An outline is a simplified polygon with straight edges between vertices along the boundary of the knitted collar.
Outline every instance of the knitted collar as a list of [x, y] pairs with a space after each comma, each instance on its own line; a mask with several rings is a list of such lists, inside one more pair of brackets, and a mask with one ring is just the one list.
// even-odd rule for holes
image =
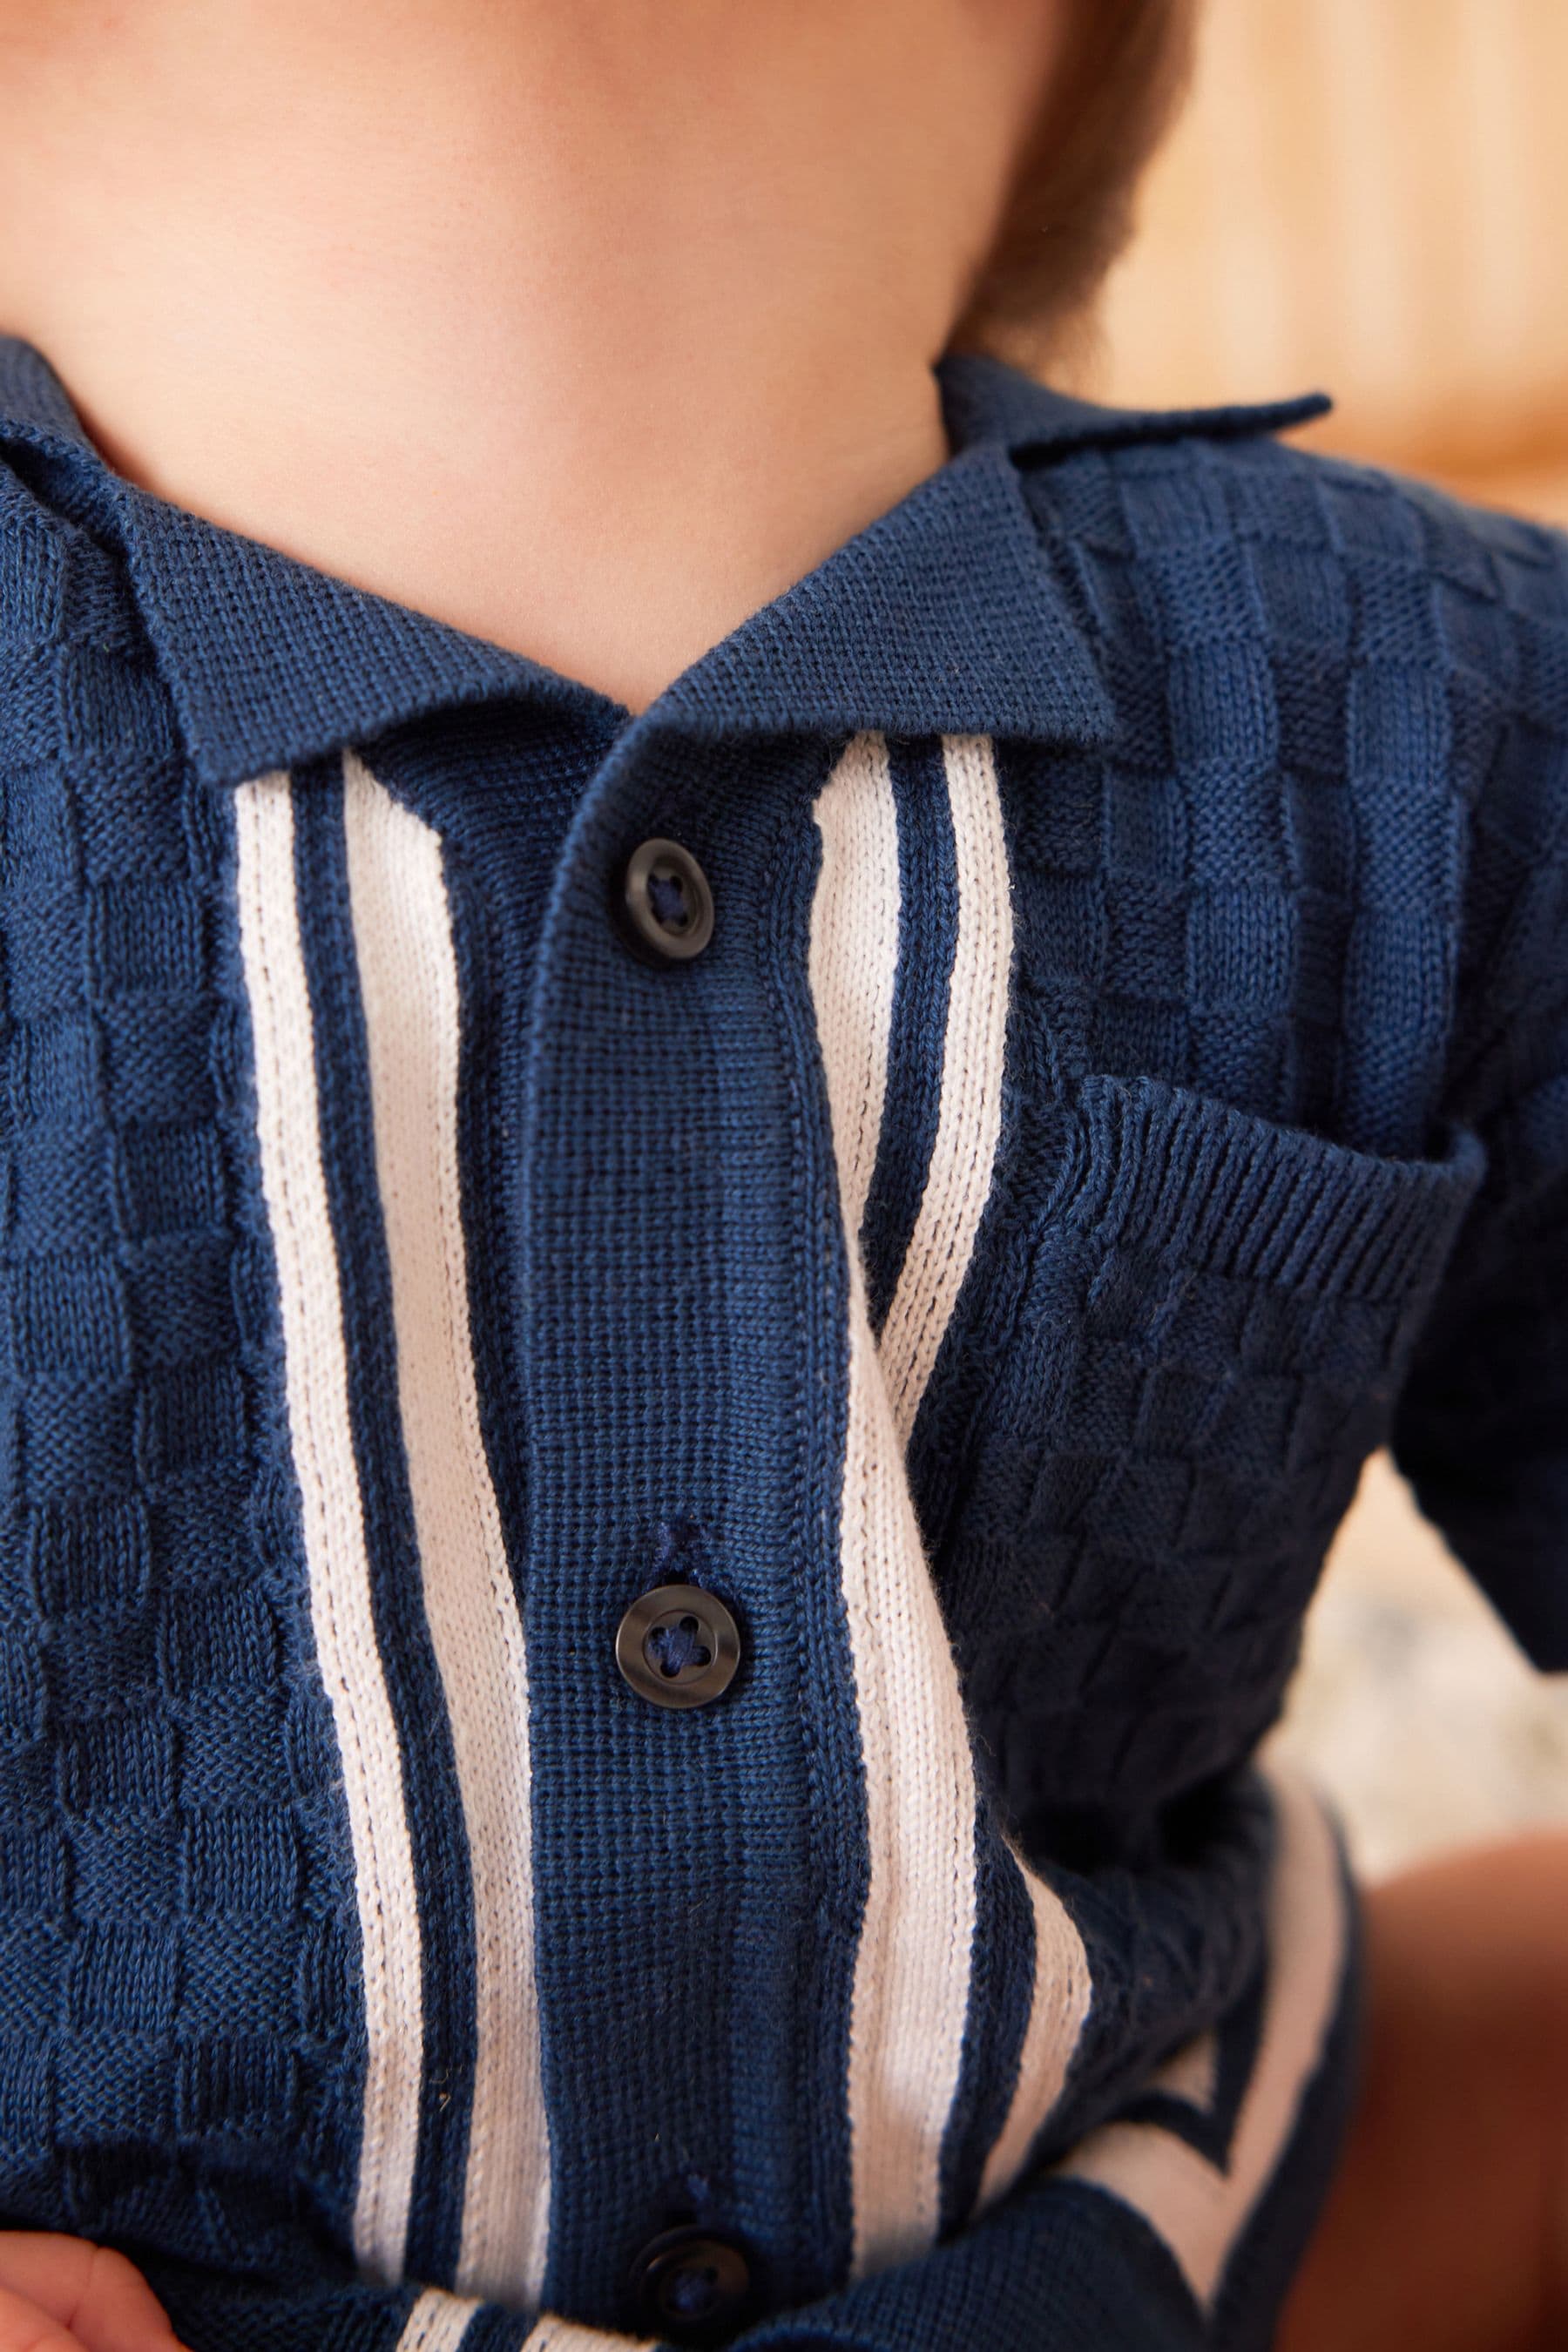
[[[1110, 710], [1087, 638], [1026, 503], [1021, 472], [1076, 448], [1182, 434], [1260, 434], [1308, 419], [1328, 405], [1318, 394], [1265, 406], [1193, 412], [1120, 412], [1073, 401], [988, 358], [947, 358], [937, 370], [953, 455], [947, 465], [683, 673], [637, 723], [702, 733], [970, 733], [1086, 743], [1104, 736]], [[429, 709], [498, 696], [542, 698], [621, 717], [617, 706], [526, 658], [361, 590], [142, 491], [114, 474], [92, 446], [57, 373], [31, 344], [0, 336], [0, 442], [29, 446], [68, 464], [125, 552], [142, 614], [174, 698], [191, 758], [205, 781], [226, 785], [377, 734]]]

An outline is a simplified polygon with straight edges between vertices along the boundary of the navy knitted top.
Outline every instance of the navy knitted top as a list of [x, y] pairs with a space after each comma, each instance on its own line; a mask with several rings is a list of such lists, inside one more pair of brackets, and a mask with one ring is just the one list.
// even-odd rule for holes
[[590, 691], [134, 491], [98, 458], [45, 361], [0, 342], [0, 2221], [113, 2242], [142, 2264], [195, 2352], [605, 2352], [618, 2343], [899, 2352], [1261, 2352], [1333, 2158], [1352, 2070], [1353, 1926], [1332, 1833], [1314, 1799], [1253, 1757], [1293, 1665], [1302, 1610], [1366, 1454], [1387, 1437], [1436, 1519], [1541, 1664], [1568, 1665], [1568, 545], [1276, 441], [1310, 406], [1170, 416], [1094, 410], [981, 360], [943, 366], [952, 462], [691, 669], [637, 719]]

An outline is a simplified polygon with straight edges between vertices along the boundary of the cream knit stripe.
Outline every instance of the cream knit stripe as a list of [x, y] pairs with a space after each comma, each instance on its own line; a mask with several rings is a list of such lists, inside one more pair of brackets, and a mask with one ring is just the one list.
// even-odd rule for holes
[[858, 2276], [926, 2251], [938, 2228], [941, 2147], [958, 2077], [967, 2006], [975, 1909], [973, 1841], [976, 1795], [970, 1746], [953, 1663], [921, 1546], [899, 1441], [868, 1318], [858, 1240], [880, 1128], [899, 944], [897, 824], [885, 745], [869, 735], [850, 744], [816, 803], [823, 861], [812, 912], [809, 975], [826, 1080], [848, 1265], [847, 1436], [841, 1512], [841, 1567], [865, 1777], [869, 1877], [853, 1983], [847, 2093], [853, 2205], [852, 2273]]
[[[944, 1035], [938, 1122], [922, 1197], [879, 1346], [882, 1368], [902, 1452], [910, 1436], [963, 1286], [993, 1184], [1003, 1121], [1003, 1093], [1014, 942], [1010, 871], [994, 746], [985, 737], [947, 737], [942, 746], [954, 845], [958, 921]], [[977, 2202], [987, 2205], [1012, 2185], [1059, 2095], [1091, 2000], [1090, 1977], [1081, 1938], [1054, 1892], [1020, 1862], [1033, 1916], [1035, 1967], [1031, 2006], [1009, 2110], [985, 2164]]]
[[482, 2305], [469, 2298], [460, 2298], [437, 2289], [426, 2289], [417, 2296], [399, 2337], [395, 2352], [458, 2352], [473, 2315]]
[[1142, 2213], [1168, 2244], [1201, 2303], [1212, 2300], [1235, 2242], [1283, 2153], [1332, 2022], [1349, 1926], [1337, 1851], [1321, 1807], [1309, 1790], [1277, 1770], [1270, 1774], [1279, 1837], [1269, 1907], [1269, 1977], [1260, 2048], [1237, 2119], [1226, 2168], [1221, 2171], [1182, 2138], [1152, 2124], [1116, 2123], [1091, 2133], [1058, 2168], [1063, 2175], [1098, 2183]]
[[658, 2352], [654, 2341], [586, 2327], [548, 2314], [542, 2315], [523, 2343], [520, 2352]]
[[827, 1064], [833, 1140], [853, 1275], [860, 1272], [858, 1239], [875, 1167], [883, 1121], [900, 938], [900, 906], [897, 814], [887, 743], [880, 735], [866, 732], [851, 740], [817, 801], [815, 813], [822, 842], [822, 865], [813, 909], [808, 972], [824, 1056]]
[[1087, 1955], [1077, 1929], [1055, 1893], [1020, 1861], [1019, 1866], [1032, 1906], [1035, 1949], [1034, 1989], [1014, 2093], [1004, 2125], [987, 2157], [976, 2201], [977, 2211], [1005, 2193], [1022, 2171], [1037, 2136], [1060, 2099], [1068, 2066], [1090, 2008], [1092, 1989]]
[[[428, 2288], [420, 2294], [407, 2318], [395, 2352], [458, 2352], [472, 2318], [483, 2306], [479, 2302]], [[542, 2314], [522, 2341], [518, 2352], [658, 2352], [658, 2347], [649, 2340], [587, 2327], [552, 2314]]]
[[458, 1144], [460, 997], [439, 838], [415, 814], [394, 800], [352, 752], [344, 757], [344, 815], [353, 925], [367, 1034], [377, 1175], [390, 1265], [399, 1400], [427, 1620], [447, 1701], [470, 1856], [476, 1945], [476, 2063], [458, 2285], [463, 2292], [536, 2305], [542, 2291], [550, 2218], [551, 2171], [534, 1967], [528, 1682], [522, 1627], [481, 1432], [472, 1348]]
[[1011, 886], [994, 748], [985, 737], [947, 737], [942, 746], [953, 833], [958, 903], [957, 936], [950, 987], [938, 1122], [922, 1198], [880, 1341], [881, 1360], [900, 1440], [906, 1447], [971, 1261], [979, 1225], [990, 1194], [1002, 1124], [1004, 1076], [1013, 946]]
[[254, 1038], [260, 1170], [279, 1278], [289, 1425], [300, 1500], [314, 1641], [341, 1758], [354, 1866], [363, 1988], [366, 2058], [353, 2243], [362, 2270], [386, 2283], [401, 2274], [417, 2137], [423, 2035], [420, 1932], [399, 1748], [375, 1633], [351, 1417], [341, 1295], [320, 1138], [311, 1012], [296, 905], [293, 816], [288, 776], [278, 773], [243, 784], [236, 794], [240, 944]]

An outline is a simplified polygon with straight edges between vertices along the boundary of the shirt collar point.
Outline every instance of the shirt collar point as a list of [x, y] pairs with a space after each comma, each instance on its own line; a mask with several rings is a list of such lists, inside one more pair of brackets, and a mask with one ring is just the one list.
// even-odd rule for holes
[[97, 454], [59, 376], [39, 350], [21, 339], [0, 334], [0, 441], [9, 438], [58, 452], [97, 458]]
[[949, 433], [955, 447], [994, 442], [1024, 464], [1084, 448], [1201, 436], [1224, 439], [1259, 436], [1292, 429], [1330, 414], [1334, 403], [1321, 389], [1264, 401], [1160, 408], [1107, 405], [1063, 393], [999, 359], [977, 351], [946, 354], [935, 369]]

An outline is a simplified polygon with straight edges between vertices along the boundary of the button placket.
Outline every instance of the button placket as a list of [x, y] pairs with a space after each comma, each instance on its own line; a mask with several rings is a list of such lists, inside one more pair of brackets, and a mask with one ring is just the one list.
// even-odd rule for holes
[[[816, 761], [792, 755], [774, 810], [728, 751], [630, 730], [596, 779], [547, 913], [531, 1030], [524, 1139], [531, 1153], [525, 1301], [532, 1547], [528, 1628], [540, 1708], [541, 2008], [579, 2125], [554, 2209], [550, 2295], [596, 2325], [700, 2343], [698, 2316], [638, 2324], [626, 2259], [683, 2200], [667, 2162], [671, 2133], [719, 2185], [679, 2226], [755, 2244], [770, 2283], [777, 2273], [771, 2221], [797, 2158], [788, 2130], [735, 2145], [727, 2122], [736, 2099], [787, 2116], [797, 2076], [781, 2032], [753, 2043], [741, 2020], [801, 2001], [795, 1917], [779, 1923], [772, 1886], [795, 1851], [776, 1792], [806, 1780], [796, 1715], [777, 1678], [752, 1671], [775, 1654], [784, 1607], [770, 1564], [782, 1526], [795, 1547], [795, 1413], [805, 1351], [784, 1311], [793, 1302], [798, 1187], [788, 1149], [794, 1067], [771, 996], [759, 996], [756, 957], [773, 958], [778, 836], [798, 832]], [[732, 1678], [727, 1641], [708, 1638], [709, 1575], [656, 1548], [653, 1534], [673, 1508], [714, 1531], [714, 1570], [736, 1624]], [[710, 2024], [690, 2049], [643, 2035], [628, 2050], [622, 2020], [663, 2011], [676, 1989]], [[717, 1889], [747, 1944], [743, 1979], [728, 1941], [682, 1934]], [[647, 1585], [673, 1616], [626, 1631], [633, 1675], [613, 1664], [618, 1627]], [[827, 2263], [794, 2259], [779, 2291], [802, 2299], [833, 2283]], [[766, 1348], [742, 1341], [737, 1326], [777, 1335]], [[634, 924], [626, 883], [658, 933]], [[752, 2269], [747, 2314], [770, 2297]], [[674, 2290], [680, 2303], [708, 2291], [699, 2276]], [[701, 900], [723, 900], [710, 940]]]

